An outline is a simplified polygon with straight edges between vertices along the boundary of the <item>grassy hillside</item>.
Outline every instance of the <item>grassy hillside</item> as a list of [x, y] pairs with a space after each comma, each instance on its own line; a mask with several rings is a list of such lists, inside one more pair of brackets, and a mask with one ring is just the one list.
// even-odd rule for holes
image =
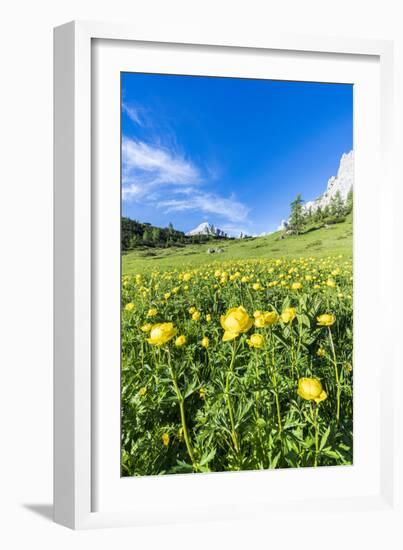
[[[271, 258], [285, 257], [289, 258], [305, 256], [322, 256], [342, 254], [346, 257], [352, 257], [352, 219], [350, 215], [345, 222], [333, 225], [296, 236], [288, 236], [284, 239], [280, 239], [281, 232], [277, 232], [265, 237], [260, 237], [243, 240], [236, 240], [220, 241], [216, 244], [195, 245], [182, 248], [169, 248], [136, 250], [123, 256], [122, 263], [122, 274], [128, 274], [146, 271], [150, 269], [164, 269], [192, 267], [204, 264], [236, 259]], [[207, 248], [217, 246], [225, 251], [221, 254], [207, 254]]]

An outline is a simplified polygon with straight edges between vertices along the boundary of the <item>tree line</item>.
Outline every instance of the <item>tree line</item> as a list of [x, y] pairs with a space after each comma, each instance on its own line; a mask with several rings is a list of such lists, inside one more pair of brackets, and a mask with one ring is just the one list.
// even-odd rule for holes
[[121, 217], [121, 247], [122, 251], [126, 251], [141, 247], [160, 247], [185, 246], [191, 244], [202, 244], [218, 238], [212, 235], [200, 235], [188, 236], [183, 232], [175, 229], [170, 222], [167, 227], [163, 228], [147, 223], [142, 223], [136, 220], [133, 220], [127, 217]]
[[339, 190], [330, 200], [330, 203], [323, 208], [319, 207], [314, 210], [312, 208], [306, 209], [303, 205], [303, 200], [301, 194], [297, 195], [290, 205], [291, 210], [287, 228], [297, 234], [312, 228], [318, 225], [338, 223], [344, 221], [347, 215], [353, 212], [353, 191], [351, 187], [345, 202], [343, 199]]

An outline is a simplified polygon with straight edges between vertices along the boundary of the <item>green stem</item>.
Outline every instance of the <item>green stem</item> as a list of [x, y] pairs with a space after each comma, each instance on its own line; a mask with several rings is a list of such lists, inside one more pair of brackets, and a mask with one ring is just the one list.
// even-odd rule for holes
[[188, 432], [186, 420], [184, 403], [184, 399], [178, 385], [176, 377], [172, 367], [170, 355], [169, 350], [167, 350], [168, 360], [168, 365], [176, 396], [177, 396], [180, 411], [181, 423], [185, 442], [187, 450], [193, 466], [194, 470], [197, 470], [197, 465], [194, 458], [194, 455], [192, 446]]
[[271, 376], [275, 394], [275, 398], [277, 413], [278, 425], [280, 433], [282, 433], [282, 429], [281, 412], [280, 410], [279, 399], [277, 381], [277, 375], [275, 363], [275, 358], [273, 340], [272, 332], [270, 329], [270, 337], [271, 359]]
[[297, 379], [299, 379], [299, 370], [297, 366], [297, 356], [295, 346], [295, 340], [293, 328], [292, 324], [292, 320], [290, 323], [290, 329], [291, 349], [291, 358], [292, 374], [292, 378], [294, 378], [294, 371], [295, 369], [297, 375]]
[[[259, 367], [258, 352], [256, 348], [255, 351], [255, 364], [256, 378], [259, 386], [260, 386], [260, 382]], [[260, 397], [260, 393], [258, 389], [255, 394], [255, 396], [257, 407], [257, 413], [258, 411], [259, 413], [258, 408]]]
[[318, 405], [313, 405], [312, 403], [312, 408], [313, 408], [312, 412], [313, 422], [315, 433], [315, 450], [314, 467], [317, 467], [317, 461], [319, 450], [319, 434], [318, 430], [317, 413]]
[[226, 379], [225, 393], [227, 404], [227, 406], [230, 418], [231, 428], [231, 436], [233, 443], [235, 451], [239, 453], [239, 447], [237, 435], [235, 427], [234, 417], [231, 399], [230, 394], [230, 380], [233, 370], [235, 359], [236, 352], [237, 348], [236, 343], [234, 340], [232, 351], [232, 355], [230, 364]]
[[336, 385], [337, 389], [336, 391], [337, 393], [337, 402], [336, 417], [337, 421], [339, 421], [340, 415], [340, 405], [341, 389], [337, 364], [337, 360], [331, 331], [330, 327], [328, 327], [328, 331], [330, 344], [332, 352], [335, 372]]

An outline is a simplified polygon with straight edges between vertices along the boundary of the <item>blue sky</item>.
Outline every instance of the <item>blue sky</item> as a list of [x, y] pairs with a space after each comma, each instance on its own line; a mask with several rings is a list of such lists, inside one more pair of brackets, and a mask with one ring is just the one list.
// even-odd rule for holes
[[122, 73], [122, 185], [123, 215], [164, 228], [170, 221], [178, 230], [187, 231], [206, 220], [236, 236], [240, 233], [259, 234], [275, 230], [281, 221], [289, 216], [289, 204], [299, 192], [305, 200], [314, 199], [325, 190], [328, 178], [336, 175], [341, 155], [352, 150], [353, 130], [353, 90], [351, 85], [225, 78]]

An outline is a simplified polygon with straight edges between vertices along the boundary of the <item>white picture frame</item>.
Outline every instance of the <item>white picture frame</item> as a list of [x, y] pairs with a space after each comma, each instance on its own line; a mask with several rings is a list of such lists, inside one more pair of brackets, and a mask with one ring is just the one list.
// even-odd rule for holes
[[[365, 301], [371, 291], [385, 316], [394, 309], [388, 295], [394, 284], [393, 266], [399, 252], [387, 229], [396, 207], [394, 199], [392, 122], [393, 118], [393, 45], [386, 41], [279, 35], [232, 37], [228, 30], [219, 37], [211, 36], [207, 30], [199, 37], [188, 37], [185, 29], [180, 35], [153, 36], [152, 32], [123, 25], [104, 23], [72, 22], [55, 29], [54, 51], [55, 115], [55, 285], [54, 488], [55, 521], [74, 529], [97, 527], [254, 517], [287, 514], [296, 517], [302, 508], [312, 521], [321, 516], [321, 530], [326, 522], [321, 515], [355, 511], [363, 526], [368, 516], [375, 514], [396, 528], [400, 517], [401, 480], [397, 452], [401, 437], [396, 430], [399, 412], [388, 388], [398, 381], [397, 355], [383, 323], [374, 333], [368, 319], [371, 309]], [[332, 64], [341, 71], [334, 81], [339, 81], [345, 73], [348, 82], [359, 83], [368, 91], [367, 110], [361, 112], [360, 126], [376, 133], [358, 149], [358, 171], [373, 193], [361, 195], [361, 210], [355, 213], [355, 268], [361, 276], [356, 285], [355, 307], [364, 313], [355, 316], [355, 332], [362, 341], [380, 337], [377, 349], [371, 346], [363, 357], [372, 368], [370, 377], [358, 374], [358, 418], [371, 417], [372, 425], [361, 422], [362, 438], [358, 428], [358, 463], [346, 470], [334, 469], [276, 472], [276, 478], [265, 478], [271, 489], [270, 497], [260, 494], [261, 472], [218, 474], [210, 476], [166, 476], [162, 478], [131, 478], [122, 491], [116, 468], [116, 454], [102, 460], [118, 441], [116, 399], [109, 400], [107, 394], [115, 389], [117, 379], [108, 360], [100, 361], [100, 357], [109, 357], [119, 338], [114, 306], [101, 299], [119, 269], [109, 258], [120, 258], [114, 237], [101, 239], [103, 225], [115, 236], [120, 220], [108, 205], [116, 203], [116, 192], [106, 182], [101, 193], [95, 177], [101, 169], [93, 153], [112, 144], [101, 136], [117, 136], [112, 111], [106, 114], [95, 135], [93, 124], [100, 106], [107, 113], [107, 104], [96, 98], [96, 85], [108, 88], [109, 76], [119, 70], [118, 64], [143, 70], [160, 62], [168, 73], [183, 60], [175, 60], [174, 49], [186, 62], [186, 54], [196, 64], [199, 55], [202, 70], [220, 72], [220, 56], [237, 55], [250, 59], [272, 54], [280, 78], [288, 57], [314, 60], [322, 54], [320, 78], [332, 81]], [[372, 222], [371, 237], [377, 245], [371, 252], [378, 269], [368, 274], [370, 255], [356, 243], [363, 240]], [[115, 320], [116, 331], [109, 324], [112, 346], [101, 349], [100, 335], [108, 331], [107, 318]], [[117, 268], [102, 280], [97, 279], [97, 272], [110, 264]], [[114, 45], [114, 52], [104, 54], [95, 48], [103, 41]], [[299, 79], [309, 79], [308, 69], [301, 63]], [[116, 150], [111, 155], [111, 171], [117, 167]], [[183, 499], [195, 492], [200, 496], [196, 501]], [[376, 407], [368, 408], [368, 395], [376, 401]], [[349, 61], [360, 58], [362, 71]], [[365, 448], [370, 448], [373, 460], [365, 459]], [[125, 58], [124, 51], [137, 46], [145, 55], [134, 49]], [[103, 66], [101, 78], [97, 72], [99, 62]], [[224, 491], [228, 500], [218, 498]], [[377, 436], [370, 437], [375, 425]], [[382, 194], [378, 177], [382, 176]]]

